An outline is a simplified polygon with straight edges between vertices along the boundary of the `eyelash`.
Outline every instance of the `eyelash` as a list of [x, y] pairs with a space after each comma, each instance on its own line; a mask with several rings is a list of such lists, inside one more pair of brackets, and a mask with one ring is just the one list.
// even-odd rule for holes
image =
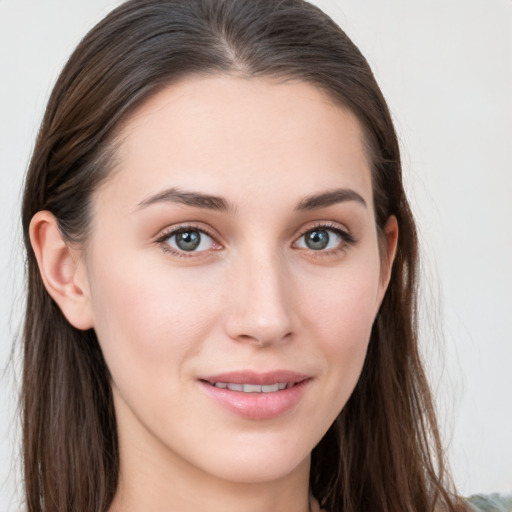
[[[302, 237], [313, 231], [328, 231], [333, 232], [343, 240], [338, 247], [328, 250], [317, 250], [298, 248], [301, 250], [307, 250], [315, 257], [324, 257], [333, 256], [356, 244], [357, 240], [348, 232], [340, 228], [338, 225], [329, 223], [322, 223], [308, 227], [301, 232], [294, 242], [295, 245]], [[197, 257], [197, 253], [209, 252], [207, 251], [179, 251], [173, 248], [168, 244], [168, 240], [172, 237], [184, 232], [191, 231], [196, 231], [207, 236], [212, 239], [214, 244], [220, 245], [217, 241], [215, 236], [208, 230], [203, 227], [191, 224], [188, 224], [166, 229], [155, 241], [162, 249], [165, 252], [181, 258]]]

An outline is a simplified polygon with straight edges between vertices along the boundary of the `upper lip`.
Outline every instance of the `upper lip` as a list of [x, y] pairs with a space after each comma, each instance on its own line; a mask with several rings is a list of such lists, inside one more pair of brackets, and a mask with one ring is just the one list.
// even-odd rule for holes
[[286, 370], [280, 370], [263, 373], [249, 370], [240, 370], [201, 377], [200, 380], [212, 383], [222, 382], [223, 383], [244, 384], [267, 385], [278, 383], [283, 383], [294, 384], [309, 379], [310, 376], [292, 371]]

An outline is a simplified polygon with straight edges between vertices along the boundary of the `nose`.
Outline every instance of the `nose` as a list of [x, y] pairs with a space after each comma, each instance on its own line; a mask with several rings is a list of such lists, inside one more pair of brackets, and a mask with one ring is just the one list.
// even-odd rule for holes
[[264, 254], [260, 252], [247, 257], [241, 257], [231, 270], [229, 293], [230, 297], [229, 301], [230, 305], [226, 320], [225, 327], [228, 336], [237, 341], [263, 346], [286, 342], [292, 336], [293, 310], [291, 302], [291, 294], [286, 269], [275, 253]]

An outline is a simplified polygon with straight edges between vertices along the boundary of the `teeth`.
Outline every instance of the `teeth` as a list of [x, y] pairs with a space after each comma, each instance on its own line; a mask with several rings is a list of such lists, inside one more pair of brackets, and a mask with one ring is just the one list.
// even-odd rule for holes
[[241, 392], [250, 393], [271, 393], [286, 389], [294, 385], [290, 383], [277, 383], [269, 385], [244, 384], [232, 383], [214, 382], [213, 385], [218, 388]]
[[[247, 384], [243, 384], [243, 392], [248, 393], [260, 393], [262, 390], [262, 386], [260, 385]], [[228, 387], [229, 389], [229, 384]]]

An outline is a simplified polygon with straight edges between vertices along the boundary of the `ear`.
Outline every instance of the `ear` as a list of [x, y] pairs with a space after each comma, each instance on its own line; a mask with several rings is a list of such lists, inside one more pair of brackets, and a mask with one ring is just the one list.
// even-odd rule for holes
[[381, 250], [381, 265], [378, 300], [379, 309], [390, 281], [394, 259], [396, 254], [398, 239], [398, 223], [395, 216], [391, 215], [383, 228], [384, 236], [383, 246]]
[[63, 239], [55, 217], [50, 211], [40, 211], [32, 218], [29, 229], [30, 240], [37, 262], [42, 280], [45, 287], [71, 325], [78, 329], [85, 330], [93, 327], [93, 320], [91, 311], [87, 276], [79, 251], [71, 248]]

